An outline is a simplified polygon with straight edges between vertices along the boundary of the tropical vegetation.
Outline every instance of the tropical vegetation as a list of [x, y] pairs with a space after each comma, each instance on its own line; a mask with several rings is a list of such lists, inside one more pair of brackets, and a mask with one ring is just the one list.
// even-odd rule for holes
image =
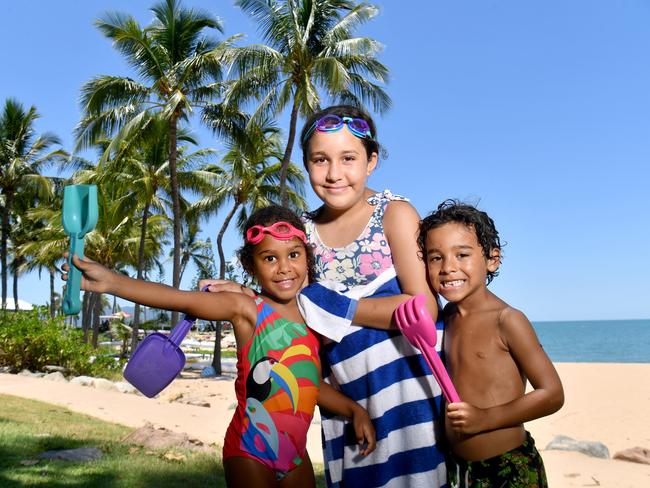
[[[99, 222], [86, 237], [86, 255], [133, 277], [163, 281], [167, 260], [172, 260], [170, 285], [179, 288], [182, 276], [194, 269], [193, 284], [201, 278], [239, 276], [223, 240], [228, 228], [241, 228], [250, 212], [272, 203], [281, 203], [298, 211], [305, 208], [303, 172], [291, 159], [299, 119], [334, 101], [350, 103], [381, 113], [391, 106], [385, 87], [389, 70], [377, 59], [381, 46], [373, 39], [357, 36], [356, 30], [377, 15], [376, 6], [349, 0], [236, 0], [236, 5], [253, 19], [265, 44], [244, 44], [243, 33], [225, 36], [222, 21], [213, 13], [198, 10], [177, 0], [160, 0], [152, 6], [153, 20], [145, 26], [126, 13], [107, 12], [95, 25], [130, 65], [133, 75], [98, 74], [80, 86], [82, 118], [74, 129], [75, 145], [69, 154], [55, 134], [37, 132], [34, 122], [41, 116], [35, 107], [24, 108], [21, 102], [8, 97], [0, 110], [0, 253], [2, 304], [5, 309], [10, 275], [14, 301], [18, 302], [19, 276], [34, 271], [48, 275], [49, 295], [47, 314], [53, 327], [64, 329], [57, 275], [69, 240], [61, 225], [62, 188], [69, 184], [95, 184], [98, 188]], [[110, 302], [99, 294], [84, 293], [79, 333], [66, 333], [66, 337], [92, 349], [99, 347], [100, 321]], [[113, 330], [125, 346], [136, 347], [142, 323], [140, 309], [137, 303], [130, 329]], [[201, 125], [211, 130], [215, 139], [201, 146], [192, 131]], [[0, 316], [0, 332], [14, 325], [10, 315]], [[219, 219], [219, 228], [209, 233], [201, 227], [209, 220]], [[218, 329], [213, 366], [220, 372]], [[288, 128], [279, 123], [287, 118]]]

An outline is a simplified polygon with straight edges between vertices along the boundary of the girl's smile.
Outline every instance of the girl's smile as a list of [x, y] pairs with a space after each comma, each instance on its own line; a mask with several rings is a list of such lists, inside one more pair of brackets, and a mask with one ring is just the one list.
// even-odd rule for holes
[[280, 240], [266, 234], [263, 239], [255, 246], [253, 259], [255, 275], [264, 293], [270, 295], [271, 298], [284, 303], [294, 301], [298, 292], [305, 282], [307, 275], [307, 257], [304, 243], [297, 236], [287, 240]]
[[309, 141], [309, 156], [307, 160], [307, 167], [311, 185], [314, 191], [327, 207], [337, 210], [346, 210], [360, 203], [363, 205], [367, 179], [374, 169], [377, 162], [377, 154], [373, 152], [369, 159], [361, 139], [353, 134], [345, 127], [338, 131], [329, 133], [315, 132]]

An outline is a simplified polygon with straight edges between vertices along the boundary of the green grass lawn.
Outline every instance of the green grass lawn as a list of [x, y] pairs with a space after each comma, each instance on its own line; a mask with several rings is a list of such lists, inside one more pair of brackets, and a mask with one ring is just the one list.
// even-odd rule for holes
[[[180, 449], [168, 449], [157, 451], [133, 446], [120, 441], [133, 429], [72, 412], [67, 409], [41, 402], [4, 395], [0, 395], [0, 486], [4, 488], [32, 486], [55, 487], [178, 487], [187, 488], [208, 486], [213, 487], [225, 487], [220, 457], [215, 454], [199, 454]], [[40, 460], [35, 464], [39, 454], [47, 450], [80, 448], [81, 447], [98, 447], [105, 453], [101, 460], [82, 463]], [[167, 460], [162, 456], [169, 451], [186, 456], [184, 460]], [[316, 466], [318, 485], [325, 487], [322, 466]]]

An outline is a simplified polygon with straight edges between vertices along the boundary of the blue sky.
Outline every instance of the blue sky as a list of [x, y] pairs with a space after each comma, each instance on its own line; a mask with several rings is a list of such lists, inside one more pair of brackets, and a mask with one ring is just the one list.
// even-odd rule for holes
[[[380, 58], [389, 68], [392, 76], [387, 88], [395, 107], [377, 119], [379, 138], [390, 154], [371, 178], [370, 187], [407, 195], [423, 216], [435, 208], [440, 201], [452, 197], [476, 203], [493, 217], [506, 245], [501, 274], [489, 287], [532, 320], [556, 320], [650, 318], [650, 243], [648, 190], [650, 153], [650, 4], [642, 0], [589, 0], [530, 2], [508, 1], [379, 1], [380, 15], [359, 31], [385, 44]], [[0, 101], [13, 96], [27, 106], [34, 104], [42, 115], [36, 129], [58, 133], [67, 149], [72, 149], [72, 130], [80, 118], [78, 100], [81, 84], [97, 74], [134, 75], [92, 23], [107, 10], [131, 13], [143, 24], [150, 22], [149, 2], [84, 0], [6, 2], [0, 22]], [[246, 33], [245, 44], [258, 41], [254, 25], [229, 1], [186, 0], [184, 5], [207, 9], [225, 20], [225, 36]], [[33, 274], [20, 279], [19, 298], [35, 303], [47, 301], [47, 281]], [[210, 133], [195, 127], [204, 147], [220, 147]], [[217, 234], [219, 217], [205, 225], [206, 236]], [[239, 243], [233, 233], [226, 241], [229, 252]], [[308, 202], [315, 207], [318, 201], [308, 188]]]

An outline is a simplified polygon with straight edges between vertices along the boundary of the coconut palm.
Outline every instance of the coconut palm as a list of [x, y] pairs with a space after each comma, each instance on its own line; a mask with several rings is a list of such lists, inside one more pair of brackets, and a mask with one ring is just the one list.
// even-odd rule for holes
[[[217, 248], [219, 256], [219, 278], [224, 279], [226, 272], [226, 261], [223, 245], [223, 238], [230, 223], [235, 216], [239, 229], [243, 227], [249, 212], [280, 201], [280, 189], [278, 185], [282, 154], [279, 129], [269, 120], [264, 120], [259, 125], [255, 120], [243, 117], [244, 124], [237, 128], [226, 142], [227, 151], [219, 165], [211, 169], [221, 175], [218, 191], [213, 195], [208, 195], [195, 203], [196, 208], [206, 216], [229, 203], [230, 208], [217, 235]], [[300, 169], [291, 163], [288, 169], [288, 187], [287, 196], [292, 206], [297, 209], [305, 208], [303, 185], [304, 177]], [[221, 374], [221, 362], [220, 327], [218, 324], [216, 334], [212, 366], [217, 374]]]
[[[122, 141], [114, 156], [88, 175], [89, 180], [96, 179], [98, 183], [110, 181], [120, 184], [124, 189], [119, 211], [126, 215], [135, 213], [141, 217], [141, 227], [136, 278], [143, 279], [145, 266], [145, 250], [146, 230], [150, 218], [165, 219], [171, 204], [170, 199], [171, 187], [168, 175], [169, 163], [167, 149], [168, 123], [158, 115], [143, 118], [141, 130]], [[213, 153], [212, 149], [203, 149], [192, 152], [185, 145], [178, 148], [177, 174], [180, 190], [187, 190], [201, 194], [213, 194], [218, 177], [212, 172], [205, 171], [200, 168]], [[137, 346], [140, 317], [140, 304], [136, 303], [132, 325], [133, 334], [132, 347]], [[190, 134], [181, 129], [177, 135], [179, 143], [197, 144]], [[187, 209], [188, 203], [181, 198], [181, 209]], [[184, 270], [182, 254], [180, 279]], [[83, 175], [78, 176], [83, 180]]]
[[[250, 117], [245, 117], [241, 126], [236, 129], [226, 142], [227, 151], [219, 166], [209, 168], [220, 174], [220, 183], [217, 191], [194, 204], [207, 215], [218, 210], [226, 203], [232, 203], [217, 235], [217, 248], [219, 256], [219, 278], [223, 279], [225, 275], [226, 261], [222, 243], [226, 231], [231, 221], [236, 214], [239, 229], [244, 225], [249, 212], [280, 201], [279, 174], [282, 158], [282, 150], [279, 130], [270, 119], [263, 120], [259, 123]], [[292, 207], [298, 209], [305, 209], [304, 192], [304, 176], [300, 169], [292, 164], [288, 169], [289, 190], [287, 196]]]
[[203, 33], [212, 31], [222, 32], [222, 22], [208, 13], [182, 7], [180, 0], [162, 0], [152, 7], [154, 21], [144, 28], [131, 16], [118, 13], [108, 13], [95, 24], [122, 54], [137, 72], [141, 81], [115, 76], [97, 76], [82, 87], [82, 102], [84, 117], [76, 129], [78, 148], [86, 147], [108, 134], [117, 134], [103, 159], [108, 159], [108, 155], [133, 133], [138, 131], [145, 118], [154, 111], [167, 121], [168, 127], [169, 172], [173, 215], [173, 243], [174, 247], [172, 281], [173, 287], [179, 287], [180, 279], [181, 207], [177, 169], [177, 134], [179, 122], [186, 120], [194, 108], [201, 107], [219, 95], [218, 87], [223, 75], [231, 46], [237, 36], [221, 42]]
[[346, 0], [236, 0], [236, 4], [257, 22], [259, 30], [268, 45], [255, 45], [240, 49], [237, 63], [240, 79], [233, 81], [226, 96], [227, 103], [238, 104], [252, 96], [260, 100], [259, 113], [277, 115], [289, 106], [290, 118], [288, 137], [282, 160], [280, 183], [283, 204], [287, 204], [286, 187], [287, 173], [295, 139], [298, 116], [311, 114], [320, 107], [322, 96], [319, 91], [332, 100], [359, 106], [371, 105], [374, 110], [381, 113], [390, 107], [391, 100], [382, 87], [387, 80], [388, 70], [376, 57], [381, 48], [379, 42], [366, 37], [353, 37], [356, 28], [372, 19], [379, 10], [373, 5]]
[[59, 138], [50, 133], [36, 134], [34, 123], [40, 117], [34, 105], [27, 110], [16, 100], [11, 98], [6, 100], [0, 116], [0, 193], [2, 208], [1, 225], [2, 233], [0, 247], [0, 254], [2, 293], [0, 308], [6, 308], [7, 284], [7, 245], [11, 235], [10, 223], [14, 216], [14, 202], [18, 193], [27, 191], [44, 201], [53, 195], [53, 180], [40, 173], [50, 165], [65, 166], [68, 161], [68, 154], [60, 149], [50, 151], [51, 147], [60, 144]]
[[183, 275], [189, 263], [193, 264], [199, 270], [208, 269], [212, 261], [209, 256], [211, 253], [211, 244], [210, 239], [205, 240], [199, 239], [200, 227], [199, 222], [197, 218], [193, 218], [187, 223], [186, 230], [183, 235], [181, 254], [181, 278]]

